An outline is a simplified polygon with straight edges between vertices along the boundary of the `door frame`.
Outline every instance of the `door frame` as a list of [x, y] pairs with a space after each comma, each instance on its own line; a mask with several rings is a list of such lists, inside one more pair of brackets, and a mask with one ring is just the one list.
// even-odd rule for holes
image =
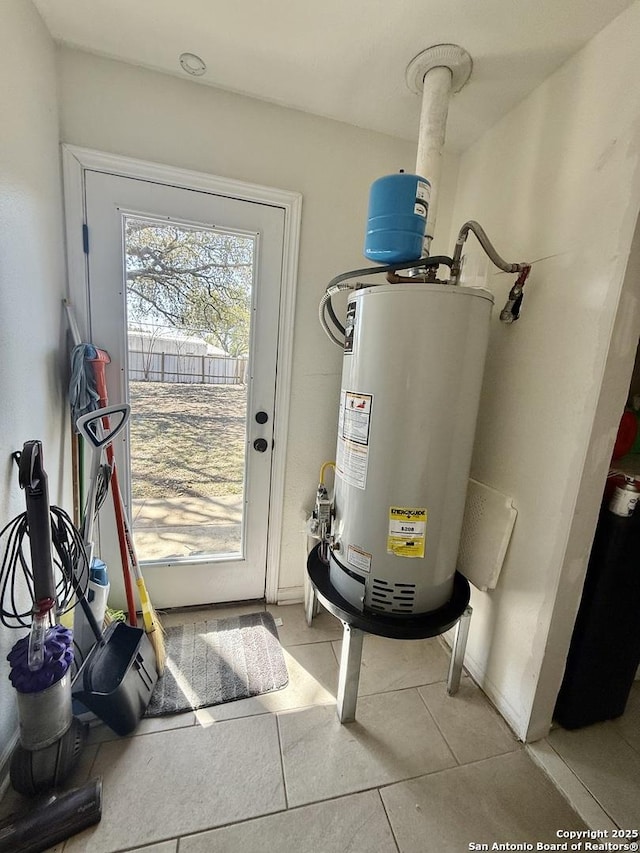
[[284, 499], [284, 485], [292, 368], [294, 322], [302, 201], [302, 194], [207, 174], [62, 143], [63, 180], [68, 272], [68, 297], [74, 309], [81, 336], [90, 341], [88, 259], [85, 249], [85, 175], [88, 170], [153, 182], [281, 208], [284, 212], [284, 237], [277, 349], [274, 429], [271, 475], [271, 489], [268, 513], [268, 535], [266, 565], [265, 594], [267, 603], [276, 603], [278, 599], [279, 575]]

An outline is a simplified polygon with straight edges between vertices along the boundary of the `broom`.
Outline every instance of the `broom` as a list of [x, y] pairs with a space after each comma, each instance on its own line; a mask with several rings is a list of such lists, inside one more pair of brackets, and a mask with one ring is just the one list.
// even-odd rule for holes
[[[158, 674], [163, 675], [166, 661], [166, 652], [164, 631], [159, 618], [151, 603], [138, 560], [130, 525], [124, 511], [124, 504], [117, 476], [113, 446], [110, 444], [106, 446], [107, 460], [112, 469], [112, 489], [118, 534], [121, 546], [124, 541], [138, 590], [142, 612], [144, 629], [154, 649]], [[108, 398], [105, 373], [105, 365], [110, 362], [110, 356], [104, 351], [96, 348], [97, 358], [88, 360], [93, 367], [100, 407], [108, 407]], [[103, 419], [105, 429], [110, 430], [109, 417]]]

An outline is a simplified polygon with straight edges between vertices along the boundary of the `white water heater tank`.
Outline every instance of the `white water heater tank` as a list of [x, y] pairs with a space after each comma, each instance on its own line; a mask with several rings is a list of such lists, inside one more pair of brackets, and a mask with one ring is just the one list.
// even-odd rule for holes
[[336, 465], [334, 540], [330, 550], [330, 583], [359, 611], [384, 613], [400, 617], [437, 610], [451, 599], [487, 345], [493, 296], [486, 290], [446, 285], [417, 283], [374, 286], [355, 291], [349, 298], [340, 403]]

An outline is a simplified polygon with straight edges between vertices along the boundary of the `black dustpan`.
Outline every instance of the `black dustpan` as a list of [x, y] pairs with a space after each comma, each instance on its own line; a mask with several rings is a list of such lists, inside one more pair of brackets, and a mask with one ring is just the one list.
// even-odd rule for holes
[[[72, 696], [102, 720], [119, 735], [126, 735], [133, 731], [147, 706], [157, 679], [155, 652], [143, 629], [134, 627], [118, 621], [112, 622], [103, 633], [100, 628], [71, 565], [66, 565], [67, 570], [80, 604], [97, 641], [87, 656], [75, 678], [72, 687]], [[61, 559], [66, 563], [65, 554], [60, 552]]]
[[102, 641], [95, 645], [78, 673], [73, 692], [74, 697], [119, 735], [126, 735], [132, 732], [148, 706], [158, 676], [154, 650], [143, 629], [131, 626], [121, 622], [112, 622], [105, 631]]
[[75, 678], [72, 687], [72, 697], [80, 702], [119, 735], [127, 735], [133, 731], [147, 707], [158, 676], [154, 648], [143, 630], [115, 620], [102, 632], [71, 565], [66, 567], [80, 605], [96, 639], [96, 643], [87, 656]]

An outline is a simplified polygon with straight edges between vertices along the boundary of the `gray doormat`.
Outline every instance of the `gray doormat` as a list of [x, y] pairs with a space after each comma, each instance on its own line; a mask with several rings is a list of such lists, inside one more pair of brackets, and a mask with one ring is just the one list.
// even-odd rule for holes
[[281, 689], [288, 683], [288, 674], [273, 617], [267, 611], [234, 617], [193, 623], [166, 629], [167, 662], [163, 676], [158, 679], [145, 715], [149, 717], [168, 715], [220, 704]]

